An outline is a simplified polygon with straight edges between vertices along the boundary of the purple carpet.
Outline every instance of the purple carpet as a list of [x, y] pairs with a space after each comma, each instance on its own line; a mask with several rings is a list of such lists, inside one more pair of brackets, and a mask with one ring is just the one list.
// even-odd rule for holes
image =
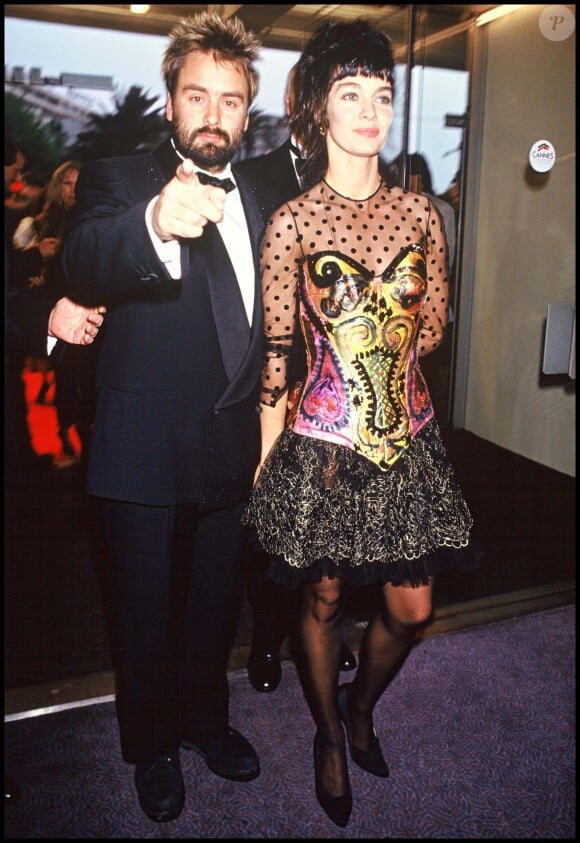
[[275, 693], [264, 696], [253, 691], [243, 671], [231, 676], [231, 722], [253, 742], [261, 759], [262, 773], [253, 783], [233, 783], [214, 776], [196, 754], [181, 751], [187, 802], [179, 819], [157, 826], [140, 811], [133, 786], [133, 769], [121, 760], [113, 703], [98, 704], [5, 724], [5, 771], [21, 786], [21, 799], [5, 806], [5, 838], [47, 838], [334, 839], [338, 838], [575, 839], [575, 607], [570, 605], [472, 629], [430, 637], [418, 644], [377, 706], [375, 722], [392, 773], [388, 780], [377, 779], [350, 763], [354, 813], [346, 830], [335, 827], [318, 806], [314, 792], [312, 757], [313, 726], [292, 662], [285, 662], [282, 683]]

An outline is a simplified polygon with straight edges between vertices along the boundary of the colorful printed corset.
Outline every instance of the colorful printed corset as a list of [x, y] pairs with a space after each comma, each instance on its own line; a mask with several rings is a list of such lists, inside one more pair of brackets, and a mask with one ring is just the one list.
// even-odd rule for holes
[[308, 373], [290, 425], [298, 433], [335, 442], [353, 449], [386, 471], [407, 448], [413, 436], [434, 415], [431, 400], [417, 361], [416, 346], [421, 310], [425, 300], [427, 287], [424, 251], [420, 245], [411, 245], [402, 249], [380, 276], [375, 276], [359, 263], [337, 251], [323, 251], [307, 257], [302, 266], [300, 281], [301, 321], [307, 347]]

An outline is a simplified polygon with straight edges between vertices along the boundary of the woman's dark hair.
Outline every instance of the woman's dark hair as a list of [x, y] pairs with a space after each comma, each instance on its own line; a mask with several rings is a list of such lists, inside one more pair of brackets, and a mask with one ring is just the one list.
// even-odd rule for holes
[[13, 165], [16, 161], [18, 153], [21, 149], [13, 139], [9, 136], [5, 134], [4, 139], [4, 166], [7, 167]]
[[335, 81], [361, 73], [365, 77], [381, 78], [391, 83], [394, 92], [394, 60], [390, 38], [363, 18], [350, 22], [325, 22], [315, 30], [296, 65], [294, 82], [295, 100], [289, 118], [291, 130], [299, 141], [307, 157], [304, 172], [306, 184], [313, 184], [323, 176], [328, 166], [327, 152], [324, 134], [327, 127], [327, 103], [330, 90]]

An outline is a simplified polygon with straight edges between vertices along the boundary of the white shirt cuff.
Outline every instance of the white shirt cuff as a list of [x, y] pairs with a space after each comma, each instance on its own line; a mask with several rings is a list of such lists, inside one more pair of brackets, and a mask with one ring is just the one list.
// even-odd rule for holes
[[176, 239], [168, 241], [162, 241], [155, 232], [152, 225], [152, 213], [153, 207], [158, 198], [157, 196], [151, 200], [146, 209], [145, 219], [146, 225], [151, 241], [160, 260], [166, 267], [171, 278], [176, 279], [181, 277], [180, 241]]

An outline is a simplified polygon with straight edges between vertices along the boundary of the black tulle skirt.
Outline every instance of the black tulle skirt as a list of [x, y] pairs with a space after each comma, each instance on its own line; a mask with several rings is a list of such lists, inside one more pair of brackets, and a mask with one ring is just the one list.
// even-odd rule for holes
[[436, 421], [432, 419], [416, 436], [405, 453], [386, 472], [348, 448], [284, 430], [272, 449], [262, 469], [244, 516], [244, 523], [251, 528], [254, 542], [271, 556], [269, 575], [281, 586], [295, 589], [302, 582], [317, 582], [324, 576], [338, 576], [354, 586], [382, 583], [425, 585], [433, 575], [452, 566], [465, 571], [479, 567], [482, 556], [481, 547], [471, 536], [473, 520], [450, 463]]

